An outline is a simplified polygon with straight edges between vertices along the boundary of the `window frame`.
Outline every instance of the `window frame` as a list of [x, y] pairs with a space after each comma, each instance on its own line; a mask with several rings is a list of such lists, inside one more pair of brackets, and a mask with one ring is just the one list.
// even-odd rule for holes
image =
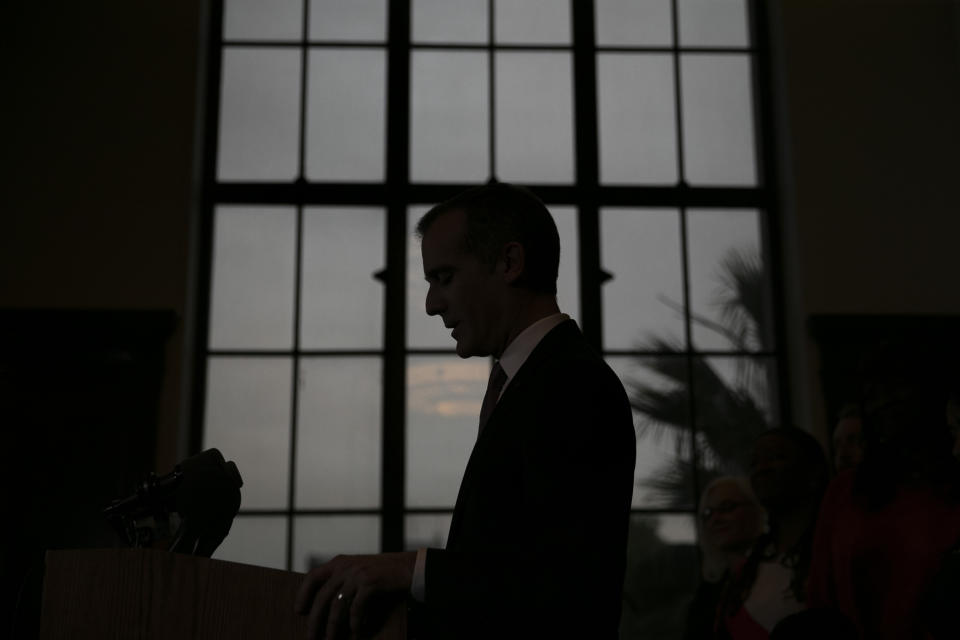
[[[452, 514], [452, 508], [408, 508], [405, 502], [406, 454], [406, 371], [408, 355], [454, 354], [452, 349], [409, 349], [406, 343], [406, 305], [420, 302], [406, 300], [408, 207], [442, 201], [473, 183], [410, 183], [410, 64], [412, 48], [449, 48], [443, 44], [415, 45], [411, 43], [411, 0], [387, 0], [387, 33], [384, 43], [315, 43], [308, 40], [310, 1], [303, 1], [303, 33], [300, 42], [263, 42], [239, 44], [298, 47], [303, 57], [301, 69], [299, 179], [284, 183], [217, 181], [217, 160], [223, 37], [224, 0], [210, 0], [210, 38], [207, 52], [197, 272], [193, 324], [194, 344], [189, 396], [188, 453], [202, 450], [205, 407], [207, 358], [212, 355], [287, 356], [292, 358], [291, 436], [288, 499], [287, 508], [242, 510], [241, 514], [286, 517], [286, 569], [293, 568], [295, 517], [300, 516], [379, 515], [381, 551], [404, 550], [404, 523], [407, 515]], [[490, 37], [486, 45], [467, 45], [463, 48], [490, 50], [490, 164], [492, 176], [496, 160], [494, 51], [521, 49], [570, 50], [573, 58], [574, 180], [572, 184], [526, 184], [549, 206], [573, 206], [578, 213], [580, 296], [579, 323], [587, 341], [606, 356], [640, 356], [648, 353], [631, 350], [603, 350], [603, 286], [612, 276], [601, 268], [600, 211], [603, 207], [677, 208], [681, 222], [685, 351], [673, 355], [686, 359], [689, 375], [695, 356], [771, 356], [776, 364], [778, 420], [789, 423], [791, 411], [786, 350], [778, 203], [773, 128], [767, 10], [762, 0], [747, 0], [749, 47], [736, 50], [750, 56], [752, 70], [754, 138], [758, 185], [751, 187], [694, 187], [683, 181], [683, 123], [679, 57], [682, 52], [729, 53], [733, 48], [679, 46], [678, 0], [671, 0], [674, 45], [661, 47], [598, 47], [595, 41], [594, 0], [571, 0], [572, 41], [569, 47], [547, 46], [493, 45], [493, 0], [488, 0]], [[298, 364], [300, 356], [377, 356], [383, 359], [381, 506], [373, 509], [295, 509]], [[293, 349], [289, 351], [231, 350], [229, 354], [208, 349], [214, 210], [219, 205], [262, 205], [293, 205], [297, 212], [297, 235]], [[377, 274], [384, 286], [384, 332], [382, 349], [299, 350], [301, 238], [305, 206], [348, 206], [381, 207], [386, 211], [386, 268]], [[774, 350], [766, 352], [692, 351], [688, 271], [687, 209], [757, 209], [762, 223], [762, 257], [770, 278]], [[387, 58], [385, 178], [382, 182], [308, 182], [303, 178], [308, 56], [312, 47], [384, 46]], [[603, 51], [657, 52], [673, 54], [679, 183], [672, 186], [608, 185], [599, 183], [599, 139], [597, 105], [597, 53]], [[634, 515], [695, 514], [692, 508], [633, 508]], [[691, 421], [695, 424], [695, 389], [690, 390]], [[691, 486], [692, 502], [696, 508], [696, 488]]]

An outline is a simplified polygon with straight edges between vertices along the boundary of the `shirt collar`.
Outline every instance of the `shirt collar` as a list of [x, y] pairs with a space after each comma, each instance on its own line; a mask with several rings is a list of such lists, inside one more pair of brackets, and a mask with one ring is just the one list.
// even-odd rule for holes
[[556, 326], [569, 319], [568, 315], [564, 313], [556, 313], [536, 321], [521, 332], [506, 348], [499, 361], [507, 376], [507, 385], [516, 374], [542, 339]]

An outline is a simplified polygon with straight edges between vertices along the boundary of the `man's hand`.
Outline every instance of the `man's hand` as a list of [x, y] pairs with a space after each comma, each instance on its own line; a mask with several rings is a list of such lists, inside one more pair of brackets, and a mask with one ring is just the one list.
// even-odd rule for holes
[[296, 606], [297, 613], [308, 616], [308, 638], [312, 640], [322, 638], [333, 640], [344, 633], [346, 624], [352, 637], [357, 637], [367, 605], [372, 597], [392, 594], [400, 596], [410, 592], [417, 552], [401, 552], [372, 555], [338, 556], [308, 573], [297, 595]]

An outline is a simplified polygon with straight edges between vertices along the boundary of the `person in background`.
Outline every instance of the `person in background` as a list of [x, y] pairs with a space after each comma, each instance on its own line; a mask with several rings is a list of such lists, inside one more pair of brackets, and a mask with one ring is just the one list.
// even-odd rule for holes
[[721, 476], [711, 481], [704, 490], [700, 499], [699, 517], [697, 523], [701, 553], [701, 580], [689, 609], [684, 636], [685, 640], [693, 640], [712, 637], [717, 607], [723, 586], [729, 578], [741, 569], [752, 545], [763, 532], [765, 518], [763, 509], [757, 500], [750, 486], [749, 479], [743, 476]]
[[740, 571], [730, 579], [722, 594], [716, 623], [717, 637], [738, 640], [766, 640], [770, 633], [781, 620], [806, 608], [806, 582], [810, 566], [811, 545], [817, 512], [829, 479], [829, 464], [820, 443], [808, 433], [792, 426], [767, 430], [755, 442], [750, 467], [750, 481], [755, 494], [767, 513], [768, 531], [757, 540]]
[[[871, 365], [863, 399], [864, 458], [856, 469], [837, 475], [824, 500], [815, 536], [808, 598], [810, 605], [837, 609], [855, 623], [863, 638], [880, 639], [923, 638], [930, 637], [931, 615], [922, 611], [923, 603], [934, 595], [929, 593], [949, 551], [960, 541], [960, 465], [951, 453], [953, 443], [943, 413], [946, 396], [924, 362], [914, 362], [908, 353], [887, 355]], [[960, 631], [954, 626], [952, 635], [931, 637], [960, 637]], [[955, 592], [950, 599], [958, 603]]]
[[847, 403], [841, 410], [836, 424], [834, 428], [832, 440], [834, 456], [834, 468], [836, 472], [855, 467], [862, 460], [863, 452], [862, 424], [859, 405], [852, 403]]

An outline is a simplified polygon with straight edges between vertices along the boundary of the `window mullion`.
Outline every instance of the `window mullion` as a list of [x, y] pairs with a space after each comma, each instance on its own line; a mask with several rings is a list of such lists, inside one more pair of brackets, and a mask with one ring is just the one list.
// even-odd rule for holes
[[[747, 5], [750, 27], [749, 32], [753, 40], [750, 44], [758, 53], [752, 57], [754, 96], [755, 147], [758, 160], [758, 186], [774, 194], [780, 192], [774, 187], [777, 181], [776, 150], [774, 143], [773, 99], [770, 40], [769, 33], [769, 7], [762, 1], [751, 0]], [[783, 255], [781, 229], [781, 200], [772, 196], [761, 210], [762, 231], [761, 245], [770, 285], [770, 304], [772, 308], [773, 345], [766, 345], [779, 354], [775, 374], [777, 379], [771, 387], [776, 386], [780, 423], [786, 425], [794, 422], [791, 400], [790, 371], [788, 364], [786, 297], [783, 285]]]
[[410, 0], [390, 0], [388, 8], [387, 131], [386, 153], [387, 197], [387, 259], [384, 335], [382, 475], [381, 495], [383, 514], [381, 521], [381, 547], [383, 551], [403, 550], [404, 534], [406, 430], [406, 303], [407, 219], [409, 165], [410, 47]]
[[580, 293], [581, 309], [573, 311], [580, 314], [580, 325], [587, 340], [598, 350], [602, 347], [602, 329], [601, 286], [604, 279], [600, 259], [598, 188], [598, 141], [596, 55], [593, 0], [572, 2], [574, 82], [576, 204], [578, 208], [578, 225], [580, 265]]
[[202, 451], [206, 394], [207, 353], [209, 330], [214, 234], [213, 227], [219, 123], [220, 101], [220, 81], [222, 69], [223, 0], [215, 0], [209, 4], [210, 9], [208, 15], [210, 40], [206, 51], [205, 70], [207, 80], [204, 99], [201, 192], [200, 208], [196, 213], [196, 227], [190, 231], [195, 235], [197, 261], [189, 273], [194, 289], [192, 300], [195, 307], [190, 315], [194, 322], [185, 324], [185, 342], [194, 355], [189, 380], [189, 392], [186, 402], [189, 423], [187, 443], [181, 442], [178, 448], [178, 458], [182, 459]]

